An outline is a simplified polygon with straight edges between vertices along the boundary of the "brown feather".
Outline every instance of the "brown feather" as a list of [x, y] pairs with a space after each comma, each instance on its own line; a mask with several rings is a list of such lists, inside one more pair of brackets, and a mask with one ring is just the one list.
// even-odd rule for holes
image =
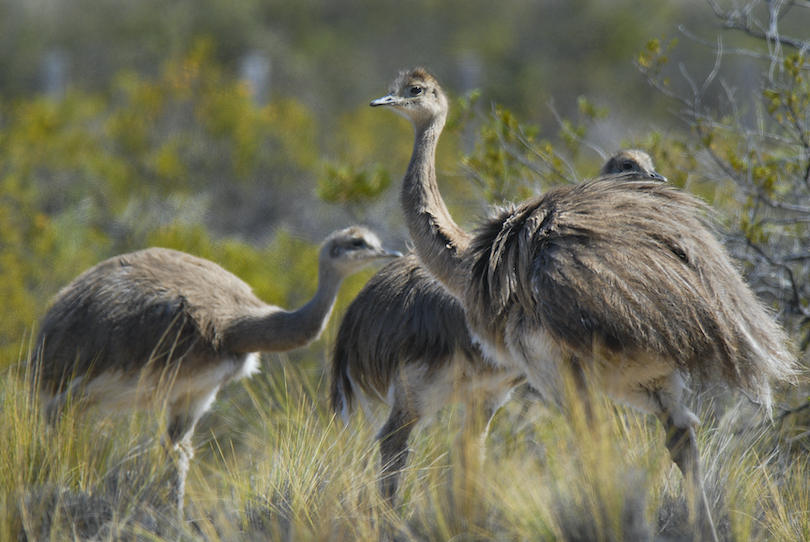
[[[479, 347], [475, 345], [467, 328], [462, 307], [420, 264], [415, 255], [411, 254], [387, 264], [373, 276], [350, 305], [343, 317], [335, 343], [332, 359], [331, 402], [334, 411], [339, 414], [344, 410], [352, 411], [356, 386], [365, 396], [385, 398], [391, 386], [396, 385], [402, 371], [417, 366], [426, 384], [437, 374], [453, 363], [465, 365], [463, 373], [484, 378], [498, 372], [492, 365], [483, 360]], [[414, 390], [415, 395], [422, 390]]]
[[[191, 356], [198, 364], [215, 362], [222, 353], [222, 322], [213, 317], [219, 314], [232, 314], [236, 306], [253, 309], [264, 305], [245, 283], [212, 262], [173, 250], [154, 248], [110, 258], [82, 274], [58, 294], [41, 324], [36, 355], [37, 375], [42, 391], [52, 395], [62, 392], [75, 375], [91, 379], [112, 368], [125, 372], [139, 372], [149, 359], [151, 370], [160, 372], [170, 363]], [[209, 284], [218, 284], [219, 288], [210, 288]]]
[[[596, 342], [629, 356], [653, 355], [667, 359], [677, 368], [696, 376], [721, 379], [765, 400], [769, 378], [785, 379], [790, 376], [791, 358], [784, 332], [776, 325], [743, 282], [707, 223], [704, 204], [685, 193], [660, 183], [642, 183], [643, 179], [629, 180], [605, 179], [556, 188], [486, 221], [474, 237], [468, 259], [471, 272], [465, 299], [473, 328], [498, 341], [513, 311], [547, 330], [562, 345], [582, 359], [591, 358]], [[767, 361], [769, 357], [780, 361], [774, 365]]]

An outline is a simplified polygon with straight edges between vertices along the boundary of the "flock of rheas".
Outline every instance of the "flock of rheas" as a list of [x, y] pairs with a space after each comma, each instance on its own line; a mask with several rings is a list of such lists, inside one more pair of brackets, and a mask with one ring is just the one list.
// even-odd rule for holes
[[258, 353], [287, 351], [308, 344], [319, 336], [329, 317], [342, 279], [370, 264], [384, 262], [345, 313], [332, 352], [331, 405], [345, 420], [359, 405], [385, 398], [391, 413], [378, 436], [381, 460], [379, 486], [385, 499], [396, 500], [398, 474], [406, 464], [409, 435], [416, 422], [451, 402], [465, 402], [467, 434], [486, 435], [490, 419], [516, 386], [526, 382], [547, 402], [567, 411], [565, 384], [572, 381], [582, 402], [592, 389], [658, 417], [666, 432], [666, 447], [685, 478], [685, 488], [697, 514], [695, 529], [702, 540], [718, 540], [703, 484], [695, 433], [698, 419], [683, 402], [689, 380], [718, 382], [742, 391], [768, 411], [772, 384], [794, 381], [799, 369], [785, 333], [749, 289], [711, 229], [703, 202], [667, 183], [643, 151], [622, 151], [611, 157], [597, 177], [579, 184], [555, 187], [538, 196], [495, 211], [468, 233], [453, 221], [441, 196], [435, 169], [435, 153], [448, 111], [448, 100], [435, 79], [422, 68], [399, 73], [386, 95], [370, 105], [390, 109], [411, 121], [415, 135], [413, 153], [401, 185], [401, 205], [415, 253], [403, 255], [384, 248], [375, 234], [362, 227], [351, 227], [328, 236], [319, 253], [319, 285], [311, 301], [293, 312], [259, 301], [248, 285], [213, 262], [175, 251], [154, 247], [108, 259], [79, 276], [56, 296], [41, 325], [31, 363], [32, 384], [42, 397], [43, 415], [56, 424], [67, 403], [110, 410], [159, 409], [168, 413], [166, 442], [177, 458], [176, 496], [181, 518], [193, 430], [223, 385], [258, 371]]

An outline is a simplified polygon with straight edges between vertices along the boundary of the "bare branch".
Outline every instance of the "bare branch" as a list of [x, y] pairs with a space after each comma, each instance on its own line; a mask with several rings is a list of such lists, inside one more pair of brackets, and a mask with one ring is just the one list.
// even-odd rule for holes
[[[715, 0], [706, 0], [714, 11], [716, 16], [724, 22], [725, 28], [740, 31], [755, 38], [760, 39], [776, 46], [785, 45], [800, 51], [810, 51], [810, 41], [780, 35], [778, 31], [779, 8], [782, 2], [772, 0], [768, 1], [769, 23], [764, 28], [753, 16], [751, 12], [756, 2], [751, 2], [741, 9], [737, 8], [727, 11], [723, 10]], [[798, 4], [791, 2], [785, 11]]]
[[801, 294], [792, 269], [783, 262], [776, 261], [763, 251], [761, 247], [746, 238], [747, 246], [761, 257], [765, 261], [770, 265], [781, 270], [787, 275], [789, 283], [791, 287], [791, 296], [792, 294], [791, 304], [793, 308], [801, 313], [806, 317], [810, 316], [810, 310], [801, 303]]
[[762, 198], [764, 202], [768, 205], [773, 208], [787, 211], [800, 213], [810, 215], [810, 207], [803, 206], [784, 203], [779, 202], [775, 202], [765, 198]]
[[[567, 135], [581, 144], [593, 150], [602, 158], [606, 160], [608, 158], [609, 154], [602, 149], [585, 141], [572, 131], [568, 127], [554, 106], [554, 102], [552, 98], [547, 104], [547, 106], [556, 120], [558, 125]], [[573, 172], [574, 168], [568, 164]]]
[[[750, 57], [759, 60], [770, 60], [770, 55], [756, 51], [738, 48], [726, 48], [725, 51], [726, 55], [731, 54]], [[718, 47], [715, 43], [702, 39], [691, 32], [682, 25], [678, 25], [678, 29], [682, 34], [693, 42], [711, 49], [715, 49]]]

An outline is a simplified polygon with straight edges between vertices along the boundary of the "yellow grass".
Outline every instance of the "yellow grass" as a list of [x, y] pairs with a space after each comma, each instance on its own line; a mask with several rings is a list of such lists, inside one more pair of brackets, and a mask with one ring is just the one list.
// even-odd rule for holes
[[[376, 478], [379, 458], [372, 425], [360, 415], [346, 427], [327, 411], [322, 352], [312, 351], [303, 356], [266, 358], [263, 372], [252, 380], [223, 389], [213, 411], [202, 420], [195, 435], [196, 454], [189, 473], [184, 521], [177, 519], [168, 494], [172, 463], [160, 444], [163, 421], [156, 414], [106, 416], [68, 411], [61, 423], [52, 428], [41, 422], [36, 402], [28, 395], [24, 378], [8, 370], [0, 386], [0, 435], [0, 540], [272, 540], [276, 541], [423, 540], [533, 540], [548, 541], [691, 540], [688, 510], [679, 471], [669, 462], [658, 421], [598, 397], [594, 399], [597, 429], [574, 414], [570, 420], [540, 403], [534, 395], [523, 390], [494, 418], [483, 465], [464, 471], [458, 457], [467, 452], [454, 445], [464, 412], [450, 407], [413, 433], [410, 462], [402, 477], [398, 502], [393, 510], [378, 497]], [[769, 423], [756, 418], [756, 411], [719, 393], [712, 400], [700, 395], [692, 403], [706, 422], [699, 435], [707, 485], [721, 536], [724, 540], [785, 541], [810, 540], [810, 467], [807, 460], [806, 409]]]

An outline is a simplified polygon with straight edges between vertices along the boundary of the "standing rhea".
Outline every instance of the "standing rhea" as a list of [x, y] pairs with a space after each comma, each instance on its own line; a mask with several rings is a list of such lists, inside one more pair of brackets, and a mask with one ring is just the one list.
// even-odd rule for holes
[[[349, 306], [340, 325], [332, 355], [331, 402], [333, 410], [346, 422], [353, 412], [356, 398], [365, 406], [367, 402], [385, 402], [390, 408], [389, 416], [378, 434], [381, 456], [381, 494], [392, 501], [397, 491], [399, 473], [407, 463], [409, 437], [416, 425], [448, 404], [465, 402], [465, 426], [460, 435], [478, 437], [482, 448], [488, 432], [489, 421], [500, 406], [507, 401], [513, 389], [525, 381], [525, 377], [513, 371], [495, 367], [483, 357], [480, 347], [471, 338], [460, 303], [429, 275], [414, 253], [387, 264], [373, 276]], [[639, 173], [650, 179], [666, 181], [664, 177], [655, 172], [651, 157], [641, 150], [622, 150], [610, 157], [601, 170], [601, 174]]]
[[396, 494], [399, 473], [407, 463], [409, 437], [416, 424], [448, 404], [463, 401], [465, 405], [465, 426], [460, 435], [479, 436], [481, 447], [487, 435], [489, 422], [496, 411], [508, 398], [512, 390], [525, 380], [520, 373], [495, 367], [485, 359], [468, 331], [461, 306], [421, 265], [414, 253], [387, 264], [369, 281], [350, 305], [342, 320], [335, 344], [332, 362], [331, 401], [333, 409], [347, 421], [354, 408], [355, 396], [359, 394], [364, 402], [370, 400], [387, 403], [391, 408], [388, 419], [378, 434], [381, 459], [380, 491], [390, 502]]
[[605, 391], [616, 399], [658, 416], [665, 428], [668, 451], [692, 490], [704, 539], [718, 540], [703, 487], [694, 428], [699, 420], [685, 405], [683, 397], [689, 375], [720, 382], [742, 389], [768, 409], [771, 399], [770, 381], [791, 380], [797, 370], [784, 333], [747, 287], [704, 218], [704, 206], [694, 198], [663, 183], [646, 180], [642, 175], [608, 176], [580, 184], [556, 187], [539, 196], [506, 208], [482, 222], [472, 235], [454, 223], [439, 193], [435, 168], [435, 149], [448, 112], [448, 102], [438, 83], [423, 69], [400, 73], [387, 96], [371, 102], [372, 106], [389, 106], [412, 122], [416, 134], [413, 153], [403, 181], [401, 199], [409, 231], [422, 264], [462, 303], [471, 332], [481, 343], [487, 357], [506, 367], [526, 374], [529, 383], [547, 397], [562, 405], [565, 376], [579, 383], [580, 393], [591, 387]]
[[320, 248], [318, 289], [311, 301], [293, 312], [260, 301], [247, 284], [211, 261], [169, 249], [153, 248], [110, 258], [80, 275], [57, 295], [42, 322], [32, 360], [32, 385], [43, 397], [45, 415], [54, 422], [67, 401], [83, 406], [94, 405], [107, 410], [166, 409], [168, 417], [167, 438], [179, 454], [176, 496], [182, 514], [185, 476], [192, 453], [191, 436], [198, 420], [209, 408], [221, 386], [258, 371], [258, 351], [284, 351], [306, 345], [317, 338], [325, 327], [342, 280], [370, 263], [399, 254], [383, 250], [376, 235], [362, 228], [353, 227], [332, 234]]
[[650, 155], [643, 151], [634, 149], [628, 149], [619, 151], [612, 155], [605, 163], [600, 171], [600, 175], [635, 174], [639, 174], [646, 179], [650, 179], [665, 182], [667, 181], [666, 177], [656, 172]]

